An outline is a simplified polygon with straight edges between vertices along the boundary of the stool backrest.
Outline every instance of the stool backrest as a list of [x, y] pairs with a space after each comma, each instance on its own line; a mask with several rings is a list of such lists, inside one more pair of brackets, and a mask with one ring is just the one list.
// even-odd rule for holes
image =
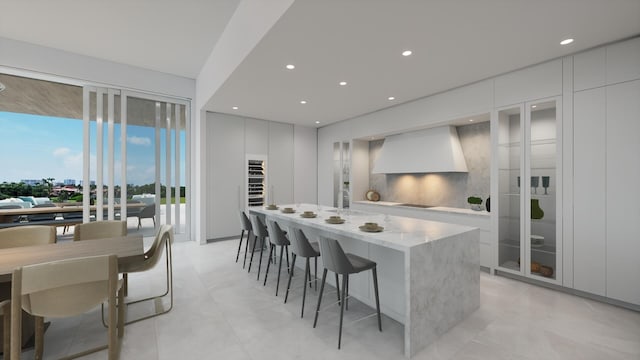
[[349, 274], [355, 272], [353, 267], [337, 240], [326, 238], [321, 236], [319, 239], [320, 246], [320, 250], [324, 267], [338, 274]]
[[282, 230], [279, 225], [276, 221], [271, 221], [271, 231], [270, 242], [278, 246], [286, 246], [290, 245], [290, 243], [285, 234]]
[[291, 243], [293, 251], [297, 256], [305, 257], [313, 257], [318, 256], [316, 252], [310, 244], [310, 242], [302, 230], [298, 228], [291, 228], [293, 234]]
[[240, 211], [239, 214], [241, 225], [241, 229], [244, 230], [248, 231], [252, 231], [252, 227], [251, 222], [244, 211]]
[[251, 215], [252, 230], [255, 235], [260, 238], [265, 238], [269, 236], [268, 232], [264, 224], [260, 218], [256, 215]]

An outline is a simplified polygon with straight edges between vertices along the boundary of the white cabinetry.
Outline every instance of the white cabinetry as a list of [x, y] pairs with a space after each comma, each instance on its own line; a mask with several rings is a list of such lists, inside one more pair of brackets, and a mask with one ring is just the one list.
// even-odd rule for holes
[[267, 169], [268, 179], [267, 177], [268, 189], [273, 193], [267, 195], [274, 197], [268, 199], [269, 203], [282, 204], [288, 204], [293, 203], [293, 166], [294, 160], [293, 129], [293, 125], [273, 122], [269, 122], [268, 145], [269, 165]]
[[[204, 191], [207, 198], [207, 239], [215, 239], [238, 236], [240, 227], [238, 211], [246, 207], [248, 190], [248, 159], [267, 160], [265, 194], [268, 202], [272, 202], [270, 190], [274, 190], [276, 203], [292, 203], [294, 183], [294, 138], [293, 125], [216, 113], [207, 113], [207, 185]], [[305, 154], [314, 159], [317, 152], [313, 149]]]
[[237, 210], [241, 208], [244, 202], [242, 194], [245, 177], [245, 158], [244, 149], [245, 125], [242, 118], [221, 114], [208, 113], [207, 138], [208, 163], [207, 170], [207, 185], [203, 192], [207, 195], [207, 225], [207, 239], [225, 237], [238, 234], [238, 230], [240, 225]]
[[573, 155], [574, 177], [573, 192], [574, 206], [573, 210], [574, 222], [574, 245], [573, 249], [574, 277], [574, 289], [605, 296], [606, 294], [605, 241], [606, 203], [606, 191], [605, 133], [606, 129], [605, 96], [605, 87], [593, 89], [574, 93], [574, 140]]
[[607, 296], [619, 300], [640, 305], [640, 180], [640, 139], [640, 80], [626, 82], [606, 87], [606, 192], [607, 196], [606, 207], [606, 280]]

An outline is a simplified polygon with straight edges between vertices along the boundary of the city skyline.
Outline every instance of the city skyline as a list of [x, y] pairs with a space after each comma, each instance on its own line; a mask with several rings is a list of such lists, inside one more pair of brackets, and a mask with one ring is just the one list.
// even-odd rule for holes
[[[54, 183], [62, 182], [66, 179], [76, 180], [76, 184], [83, 180], [83, 120], [17, 113], [0, 112], [0, 127], [2, 134], [0, 141], [0, 152], [5, 154], [0, 172], [0, 182], [19, 182], [24, 179], [40, 179], [55, 178]], [[155, 128], [131, 125], [127, 125], [127, 184], [142, 185], [155, 182]], [[90, 127], [91, 138], [90, 145], [90, 179], [95, 182], [97, 157], [95, 136], [96, 132], [96, 123], [92, 120]], [[119, 136], [114, 137], [114, 183], [119, 185], [121, 181], [121, 141]], [[181, 135], [181, 186], [184, 186], [185, 177], [184, 172], [185, 134], [182, 130]], [[104, 179], [106, 183], [107, 150], [103, 151]], [[120, 124], [115, 124], [114, 129], [115, 134], [120, 133]], [[164, 140], [162, 141], [160, 154], [166, 153]], [[104, 145], [107, 145], [106, 137], [107, 131], [105, 122], [104, 135]], [[161, 172], [161, 183], [164, 183], [164, 163]], [[161, 139], [165, 140], [165, 130], [161, 128]], [[172, 169], [176, 163], [172, 155], [171, 163]]]

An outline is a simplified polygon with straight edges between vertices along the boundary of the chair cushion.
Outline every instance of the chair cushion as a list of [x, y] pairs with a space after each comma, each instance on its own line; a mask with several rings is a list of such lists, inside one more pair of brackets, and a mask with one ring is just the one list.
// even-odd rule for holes
[[377, 264], [375, 262], [370, 260], [351, 253], [347, 253], [345, 254], [351, 263], [356, 273], [374, 268]]

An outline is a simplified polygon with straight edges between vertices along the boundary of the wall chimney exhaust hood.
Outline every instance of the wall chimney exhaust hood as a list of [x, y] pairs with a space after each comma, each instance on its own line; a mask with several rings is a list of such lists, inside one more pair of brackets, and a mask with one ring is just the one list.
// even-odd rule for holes
[[465, 160], [455, 126], [443, 126], [434, 128], [387, 136], [374, 166], [373, 173], [384, 173], [388, 174], [401, 173], [428, 173], [451, 172], [468, 172]]

